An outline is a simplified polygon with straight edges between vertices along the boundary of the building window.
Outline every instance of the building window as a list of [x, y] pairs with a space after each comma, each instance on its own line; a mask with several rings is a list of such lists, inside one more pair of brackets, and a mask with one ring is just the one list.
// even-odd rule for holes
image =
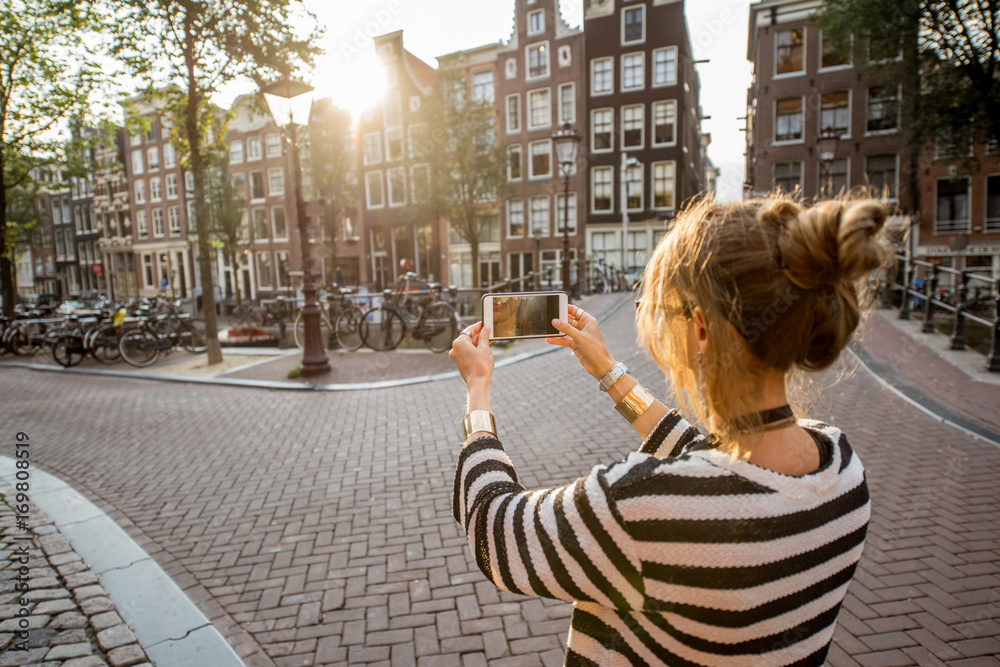
[[277, 167], [279, 168], [272, 168], [268, 170], [269, 184], [269, 193], [271, 196], [284, 194], [284, 173], [283, 168]]
[[266, 217], [266, 213], [265, 209], [253, 209], [252, 214], [252, 227], [253, 237], [255, 241], [268, 241], [270, 237]]
[[506, 97], [506, 129], [507, 133], [514, 133], [521, 131], [520, 106], [520, 94], [513, 94]]
[[523, 171], [522, 162], [522, 147], [518, 145], [508, 147], [508, 181], [517, 181], [521, 180]]
[[473, 97], [476, 101], [484, 103], [493, 104], [495, 99], [494, 82], [494, 75], [492, 70], [481, 72], [474, 74], [472, 78], [473, 90]]
[[259, 136], [255, 136], [247, 139], [247, 160], [259, 160], [262, 156], [262, 143]]
[[147, 150], [147, 161], [148, 169], [151, 170], [159, 169], [160, 163], [159, 147], [152, 147]]
[[384, 206], [382, 179], [382, 171], [366, 172], [365, 178], [367, 207], [370, 209], [381, 208]]
[[528, 80], [546, 77], [549, 75], [549, 53], [547, 44], [539, 44], [527, 47], [528, 76]]
[[243, 149], [243, 141], [232, 141], [229, 146], [229, 160], [230, 164], [242, 163], [244, 158]]
[[161, 178], [152, 178], [150, 181], [150, 201], [156, 202], [161, 201], [162, 197]]
[[168, 209], [168, 225], [169, 231], [172, 236], [176, 236], [180, 234], [181, 229], [179, 217], [179, 208], [175, 206]]
[[530, 173], [530, 178], [535, 179], [547, 178], [551, 176], [551, 140], [543, 140], [545, 141], [534, 142], [530, 144], [530, 154], [531, 158]]
[[269, 290], [273, 288], [274, 282], [273, 267], [270, 252], [257, 252], [257, 270], [258, 288], [262, 290]]
[[899, 110], [898, 88], [894, 86], [877, 86], [869, 88], [868, 97], [867, 131], [872, 132], [890, 131], [898, 128]]
[[936, 216], [934, 227], [934, 234], [970, 232], [969, 185], [969, 178], [958, 178], [960, 179], [937, 180], [937, 197]]
[[[556, 217], [557, 234], [563, 234], [567, 212], [565, 207], [566, 199], [565, 195], [561, 194], [556, 196]], [[577, 197], [576, 193], [569, 193], [568, 225], [569, 233], [576, 234], [577, 210]]]
[[147, 214], [145, 210], [141, 210], [136, 213], [136, 221], [138, 232], [140, 238], [146, 238], [148, 234]]
[[676, 144], [676, 114], [677, 104], [674, 100], [653, 103], [653, 146], [669, 146]]
[[[383, 108], [384, 122], [386, 127], [402, 127], [402, 114], [401, 95], [399, 90], [393, 90], [386, 93], [383, 103]], [[464, 84], [463, 86], [463, 94], [464, 92]]]
[[640, 53], [628, 54], [622, 56], [622, 90], [634, 90], [644, 88], [644, 62], [645, 54], [641, 52]]
[[166, 187], [166, 195], [167, 199], [177, 199], [177, 182], [175, 174], [169, 174], [165, 177]]
[[411, 168], [411, 185], [412, 201], [416, 203], [424, 202], [428, 200], [430, 195], [430, 170], [428, 165], [418, 165]]
[[149, 288], [155, 287], [154, 278], [153, 261], [151, 253], [145, 253], [142, 255], [144, 287]]
[[613, 74], [613, 57], [591, 60], [591, 95], [604, 95], [614, 93]]
[[893, 200], [898, 196], [897, 175], [897, 154], [892, 154], [868, 155], [866, 166], [866, 179], [873, 195], [877, 197], [885, 197]]
[[[236, 173], [231, 176], [231, 187], [234, 197], [241, 198], [245, 196], [246, 178], [244, 173]], [[168, 175], [168, 185], [170, 179]]]
[[775, 189], [788, 194], [800, 194], [802, 182], [802, 162], [787, 162], [775, 164], [774, 171], [774, 185]]
[[[830, 168], [829, 184], [831, 186], [827, 196], [838, 196], [847, 192], [849, 185], [849, 159], [845, 157], [833, 159]], [[827, 183], [824, 170], [824, 166], [820, 163], [820, 185], [821, 189], [826, 189]]]
[[677, 81], [677, 47], [667, 47], [658, 49], [653, 52], [654, 65], [653, 78], [653, 86], [669, 86], [676, 85]]
[[259, 171], [250, 171], [251, 195], [251, 200], [263, 200], [265, 196], [263, 174]]
[[550, 198], [546, 195], [531, 198], [531, 233], [533, 237], [539, 235], [545, 237], [550, 236]]
[[558, 62], [560, 67], [569, 67], [572, 63], [572, 48], [568, 45], [561, 45], [558, 50]]
[[576, 119], [575, 110], [575, 83], [567, 83], [559, 86], [559, 125], [570, 123], [575, 123]]
[[545, 32], [545, 21], [544, 10], [539, 10], [529, 12], [528, 17], [528, 35], [537, 35]]
[[613, 109], [599, 109], [592, 112], [592, 127], [591, 150], [595, 152], [605, 152], [613, 150]]
[[265, 136], [266, 156], [269, 157], [279, 157], [281, 154], [281, 138], [279, 134], [275, 133], [270, 133]]
[[551, 115], [550, 89], [542, 89], [544, 90], [533, 91], [528, 94], [529, 106], [529, 130], [541, 129], [551, 126]]
[[364, 135], [363, 142], [363, 161], [365, 165], [374, 164], [381, 162], [381, 154], [380, 137], [379, 133], [370, 133]]
[[622, 10], [622, 45], [643, 42], [645, 39], [644, 6], [628, 7]]
[[139, 175], [144, 173], [144, 167], [143, 152], [140, 150], [133, 150], [131, 154], [132, 168], [132, 175]]
[[838, 52], [837, 45], [823, 35], [821, 41], [821, 58], [820, 69], [824, 69], [844, 67], [849, 67], [852, 63], [850, 56], [846, 58], [842, 58]]
[[987, 233], [993, 233], [1000, 232], [1000, 176], [991, 176], [987, 178], [987, 193], [986, 218], [984, 231]]
[[145, 203], [145, 181], [139, 180], [135, 182], [134, 188], [135, 200], [136, 204], [141, 204]]
[[398, 167], [387, 170], [388, 188], [388, 197], [390, 206], [400, 206], [405, 205], [406, 201], [405, 190], [405, 168]]
[[776, 32], [776, 75], [804, 73], [804, 27]]
[[507, 200], [507, 223], [508, 225], [507, 236], [511, 238], [518, 237], [522, 237], [524, 233], [524, 201], [521, 199]]
[[176, 150], [172, 144], [165, 144], [163, 148], [164, 168], [172, 168], [176, 166]]
[[597, 213], [608, 213], [613, 212], [614, 199], [613, 196], [613, 167], [594, 167], [591, 171], [592, 212]]
[[843, 136], [850, 135], [850, 97], [848, 91], [821, 94], [820, 130], [824, 132], [831, 130]]
[[625, 173], [627, 206], [629, 211], [642, 211], [644, 208], [644, 197], [643, 168], [641, 165], [629, 166]]
[[290, 266], [289, 253], [286, 251], [276, 251], [275, 254], [276, 263], [275, 268], [275, 276], [277, 281], [276, 285], [280, 290], [291, 286], [289, 272]]
[[153, 236], [156, 237], [161, 237], [164, 235], [163, 222], [163, 210], [158, 208], [151, 211], [152, 218]]
[[675, 198], [676, 180], [675, 176], [676, 170], [675, 162], [661, 162], [652, 164], [653, 182], [653, 208], [658, 209], [673, 209], [675, 204]]
[[399, 127], [386, 130], [386, 160], [391, 161], [403, 158], [403, 130]]
[[776, 141], [794, 141], [803, 139], [803, 105], [801, 97], [778, 99], [776, 105]]
[[277, 206], [271, 208], [272, 218], [272, 226], [273, 238], [276, 240], [282, 240], [287, 239], [288, 233], [285, 206]]
[[643, 134], [644, 124], [644, 107], [640, 105], [623, 107], [622, 112], [622, 146], [623, 150], [633, 148], [642, 148], [644, 144], [644, 138]]

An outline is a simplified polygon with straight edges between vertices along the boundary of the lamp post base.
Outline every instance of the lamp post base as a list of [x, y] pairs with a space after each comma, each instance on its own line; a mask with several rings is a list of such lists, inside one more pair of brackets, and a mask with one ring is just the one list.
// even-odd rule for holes
[[306, 377], [312, 377], [330, 372], [331, 368], [323, 347], [323, 342], [320, 324], [320, 311], [315, 299], [316, 293], [316, 287], [312, 280], [311, 272], [307, 272], [304, 290], [305, 303], [302, 313], [304, 324], [304, 351], [301, 368], [301, 376]]

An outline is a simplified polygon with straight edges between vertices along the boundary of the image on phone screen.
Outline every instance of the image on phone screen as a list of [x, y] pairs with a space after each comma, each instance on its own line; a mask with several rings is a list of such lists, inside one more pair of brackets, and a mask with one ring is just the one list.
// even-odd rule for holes
[[493, 296], [493, 338], [513, 338], [529, 336], [556, 336], [561, 334], [552, 326], [551, 321], [559, 316], [560, 299], [558, 294], [547, 294], [535, 296]]

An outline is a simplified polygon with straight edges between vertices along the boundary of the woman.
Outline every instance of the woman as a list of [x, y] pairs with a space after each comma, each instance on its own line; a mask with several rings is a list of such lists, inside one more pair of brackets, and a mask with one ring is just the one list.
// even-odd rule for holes
[[887, 247], [878, 238], [887, 213], [879, 203], [830, 201], [805, 210], [784, 197], [726, 205], [704, 200], [681, 214], [654, 253], [646, 270], [644, 297], [636, 318], [639, 340], [666, 373], [684, 413], [702, 424], [709, 436], [652, 397], [611, 357], [593, 317], [571, 306], [570, 322], [553, 322], [566, 337], [548, 341], [571, 348], [584, 369], [598, 381], [644, 441], [638, 452], [561, 488], [528, 493], [519, 485], [489, 412], [492, 363], [487, 331], [479, 323], [459, 335], [450, 353], [468, 386], [467, 438], [459, 458], [454, 495], [455, 518], [466, 528], [478, 566], [500, 587], [513, 592], [575, 601], [566, 657], [566, 665], [819, 665], [825, 661], [840, 606], [862, 551], [869, 517], [869, 499], [862, 465], [836, 427], [794, 416], [786, 389], [791, 371], [827, 369], [837, 358], [860, 321], [858, 282], [883, 265]]

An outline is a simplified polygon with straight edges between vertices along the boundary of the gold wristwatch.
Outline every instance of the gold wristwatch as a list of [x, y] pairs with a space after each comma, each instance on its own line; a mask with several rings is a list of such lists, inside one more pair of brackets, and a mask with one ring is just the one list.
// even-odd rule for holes
[[462, 420], [463, 435], [463, 439], [468, 439], [470, 434], [480, 431], [484, 431], [489, 432], [493, 437], [498, 438], [495, 421], [493, 414], [485, 410], [473, 410]]

